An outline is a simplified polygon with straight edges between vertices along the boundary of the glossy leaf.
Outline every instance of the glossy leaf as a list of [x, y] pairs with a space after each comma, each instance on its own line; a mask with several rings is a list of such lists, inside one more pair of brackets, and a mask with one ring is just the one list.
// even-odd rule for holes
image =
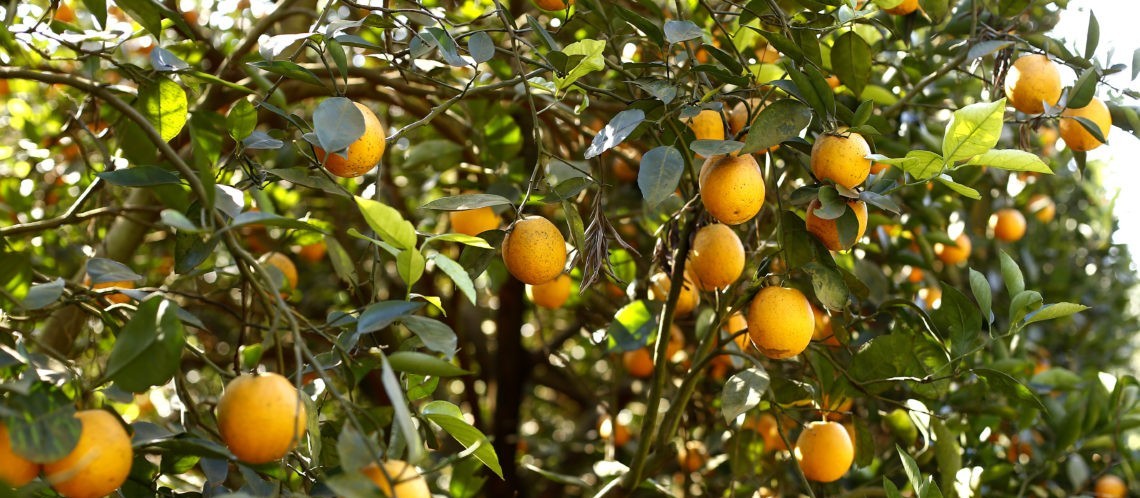
[[639, 167], [637, 183], [648, 208], [655, 209], [676, 190], [684, 169], [684, 161], [680, 152], [672, 146], [661, 146], [650, 150], [643, 154]]

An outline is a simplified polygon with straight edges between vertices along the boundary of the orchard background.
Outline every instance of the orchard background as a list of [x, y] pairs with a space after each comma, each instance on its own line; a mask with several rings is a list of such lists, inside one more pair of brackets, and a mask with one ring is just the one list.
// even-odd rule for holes
[[[1096, 11], [1079, 40], [1052, 39], [1051, 27], [1075, 15], [1063, 1], [599, 0], [387, 2], [79, 0], [47, 3], [12, 1], [0, 7], [0, 483], [13, 496], [347, 496], [848, 496], [1121, 496], [1138, 494], [1140, 387], [1130, 371], [1138, 322], [1129, 309], [1137, 273], [1127, 247], [1115, 243], [1114, 188], [1084, 150], [1140, 130], [1135, 85], [1140, 57], [1101, 41]], [[826, 168], [817, 144], [861, 138], [869, 145]], [[827, 420], [844, 429], [821, 446], [800, 435]], [[1068, 109], [1094, 108], [1103, 101], [1112, 118], [1074, 119]], [[761, 289], [797, 296], [766, 309]], [[1010, 70], [1025, 55], [1037, 69]], [[552, 224], [514, 224], [535, 215]]]

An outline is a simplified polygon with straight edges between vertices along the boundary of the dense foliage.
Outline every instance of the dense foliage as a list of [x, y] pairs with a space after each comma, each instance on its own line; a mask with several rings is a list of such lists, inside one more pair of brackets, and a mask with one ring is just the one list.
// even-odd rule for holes
[[[1103, 100], [1116, 127], [1108, 138], [1140, 133], [1135, 92], [1103, 83], [1108, 74], [1140, 71], [1140, 56], [1119, 65], [1100, 42], [1094, 15], [1085, 40], [1054, 40], [1048, 32], [1067, 11], [1065, 0], [924, 0], [904, 14], [911, 0], [640, 0], [383, 2], [82, 0], [7, 3], [0, 31], [0, 416], [15, 455], [37, 464], [58, 462], [81, 441], [77, 410], [110, 409], [130, 432], [133, 457], [123, 496], [378, 496], [406, 467], [373, 464], [403, 460], [418, 466], [435, 494], [452, 496], [904, 496], [1090, 496], [1101, 476], [1116, 475], [1137, 491], [1140, 386], [1129, 371], [1138, 321], [1127, 309], [1137, 275], [1128, 248], [1112, 243], [1115, 215], [1097, 163], [1057, 139], [1063, 124], [1102, 140], [1097, 121], [1061, 115]], [[795, 288], [810, 301], [817, 341], [785, 359], [758, 350], [751, 308], [761, 288]], [[833, 483], [810, 482], [790, 450], [806, 423], [827, 419], [844, 424], [854, 446], [854, 466]], [[1016, 111], [1005, 90], [1012, 63], [1025, 54], [1045, 54], [1075, 81], [1037, 114]], [[720, 290], [685, 267], [730, 267], [728, 256], [695, 263], [699, 229], [726, 222], [745, 249], [742, 275]], [[875, 172], [848, 185], [816, 163], [821, 141], [862, 136], [868, 143]], [[279, 373], [304, 394], [291, 411], [289, 386], [266, 387], [250, 398], [280, 401], [272, 410], [241, 404], [220, 416], [223, 385], [254, 371]], [[567, 246], [566, 275], [555, 287], [529, 286], [516, 264], [559, 265], [562, 236]], [[239, 451], [234, 432], [298, 443], [284, 458]], [[559, 234], [552, 239], [524, 239], [514, 223], [525, 215], [547, 218]], [[64, 485], [49, 465], [19, 496], [51, 496]], [[759, 167], [720, 183], [709, 179], [720, 161], [744, 164], [754, 159]], [[243, 423], [241, 414], [263, 411], [288, 419]], [[792, 306], [781, 304], [771, 321], [795, 318]], [[755, 215], [728, 221], [723, 213], [752, 208]], [[394, 494], [419, 496], [414, 479]], [[508, 231], [512, 258], [501, 255]]]

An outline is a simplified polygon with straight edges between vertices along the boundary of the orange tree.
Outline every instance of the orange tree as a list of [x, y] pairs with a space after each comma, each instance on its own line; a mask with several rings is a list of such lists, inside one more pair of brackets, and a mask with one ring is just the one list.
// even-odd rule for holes
[[0, 403], [0, 480], [23, 496], [156, 496], [864, 496], [1119, 496], [1136, 489], [1137, 380], [1127, 373], [1137, 321], [1125, 308], [1136, 277], [1127, 248], [1111, 243], [1115, 217], [1089, 150], [1137, 128], [1136, 92], [1107, 84], [1105, 76], [1140, 69], [1111, 60], [1091, 15], [1085, 40], [1054, 40], [1048, 30], [1066, 13], [1064, 1], [912, 0], [463, 1], [452, 2], [64, 0], [8, 3], [0, 30]]

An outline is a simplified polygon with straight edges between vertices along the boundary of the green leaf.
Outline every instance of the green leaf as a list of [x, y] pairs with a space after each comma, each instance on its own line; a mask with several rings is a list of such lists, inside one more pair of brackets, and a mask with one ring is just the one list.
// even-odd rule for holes
[[1023, 290], [1012, 297], [1010, 307], [1009, 318], [1011, 325], [1011, 332], [1015, 332], [1022, 325], [1021, 322], [1028, 314], [1041, 308], [1043, 300], [1040, 293], [1032, 290]]
[[419, 352], [409, 351], [401, 351], [389, 355], [388, 360], [395, 371], [427, 376], [452, 377], [467, 375], [471, 373], [456, 366], [449, 362], [434, 356]]
[[456, 233], [447, 233], [427, 238], [423, 243], [423, 247], [427, 247], [431, 242], [454, 242], [468, 246], [492, 249], [486, 240], [479, 237]]
[[84, 0], [83, 3], [87, 10], [91, 13], [98, 23], [99, 27], [106, 28], [107, 26], [107, 18], [108, 12], [106, 4], [106, 0]]
[[75, 417], [75, 403], [57, 388], [41, 382], [33, 383], [26, 393], [14, 392], [7, 398], [4, 407], [19, 415], [5, 417], [4, 421], [8, 429], [12, 448], [18, 454], [36, 463], [47, 463], [60, 460], [73, 450], [78, 442], [81, 430], [81, 423]]
[[495, 51], [494, 43], [490, 36], [484, 31], [477, 31], [470, 36], [468, 40], [468, 50], [472, 57], [476, 63], [481, 63], [489, 61], [494, 57]]
[[995, 146], [1000, 138], [1006, 101], [1004, 98], [994, 102], [985, 102], [968, 105], [954, 112], [946, 130], [942, 146], [943, 157], [951, 164], [987, 152]]
[[671, 44], [675, 44], [694, 39], [701, 38], [703, 34], [703, 30], [691, 21], [685, 21], [669, 20], [664, 23], [664, 35], [667, 42]]
[[230, 133], [230, 137], [239, 142], [250, 134], [257, 126], [257, 111], [247, 99], [239, 99], [226, 114], [226, 127]]
[[347, 82], [348, 74], [348, 63], [347, 56], [343, 47], [336, 39], [326, 39], [325, 43], [327, 51], [334, 62], [343, 81]]
[[941, 174], [943, 168], [945, 163], [944, 159], [936, 153], [923, 150], [913, 150], [908, 152], [905, 158], [886, 159], [878, 161], [893, 166], [899, 166], [904, 171], [919, 180], [925, 180], [933, 178]]
[[1099, 73], [1098, 68], [1094, 65], [1083, 70], [1074, 84], [1068, 100], [1066, 104], [1066, 108], [1081, 108], [1087, 106], [1091, 101], [1095, 94]]
[[1134, 50], [1133, 58], [1131, 65], [1131, 79], [1135, 80], [1140, 73], [1140, 47]]
[[692, 151], [703, 156], [707, 157], [730, 154], [739, 150], [745, 145], [741, 142], [729, 140], [694, 140], [689, 147]]
[[801, 68], [789, 62], [784, 65], [788, 75], [794, 84], [794, 89], [786, 89], [792, 94], [798, 97], [814, 111], [818, 119], [824, 120], [833, 114], [823, 98], [817, 92], [810, 79]]
[[853, 30], [845, 33], [836, 39], [831, 54], [832, 67], [841, 82], [855, 93], [856, 98], [860, 98], [863, 90], [871, 76], [872, 52], [870, 45], [858, 34]]
[[490, 194], [464, 194], [437, 199], [421, 206], [421, 209], [444, 211], [460, 211], [502, 205], [511, 205], [510, 201], [502, 196]]
[[603, 152], [619, 145], [645, 120], [645, 113], [640, 109], [627, 109], [620, 112], [595, 135], [584, 155], [585, 159], [590, 159], [599, 155]]
[[657, 329], [656, 314], [660, 311], [661, 303], [644, 300], [637, 300], [619, 309], [607, 329], [607, 352], [636, 350], [646, 345]]
[[112, 282], [132, 281], [140, 281], [143, 277], [132, 270], [127, 266], [116, 261], [104, 258], [92, 258], [87, 263], [86, 270], [92, 284], [100, 284]]
[[470, 302], [473, 305], [477, 304], [477, 297], [473, 282], [471, 278], [460, 264], [449, 258], [441, 253], [434, 253], [430, 258], [435, 264], [440, 269], [452, 279], [456, 286]]
[[376, 459], [375, 455], [368, 440], [356, 429], [350, 424], [344, 424], [340, 434], [337, 439], [336, 450], [343, 470], [350, 472], [358, 472]]
[[231, 230], [237, 228], [254, 225], [265, 226], [273, 226], [297, 230], [301, 230], [324, 234], [325, 232], [319, 228], [311, 224], [296, 219], [283, 217], [275, 214], [259, 211], [246, 211], [235, 217], [227, 228]]
[[252, 66], [277, 75], [318, 86], [324, 87], [323, 81], [309, 70], [293, 62], [284, 60], [274, 60], [272, 61], [259, 61], [248, 63]]
[[[1099, 43], [1100, 33], [1100, 27], [1094, 12], [1090, 9], [1089, 14], [1089, 19], [1086, 37], [1086, 44], [1084, 54], [1084, 59], [1092, 59], [1093, 56]], [[1076, 107], [1083, 107], [1083, 105], [1079, 105]]]
[[931, 417], [930, 422], [932, 430], [935, 436], [934, 448], [939, 474], [942, 478], [942, 488], [947, 495], [955, 496], [953, 488], [958, 471], [962, 468], [962, 449], [958, 443], [957, 435], [939, 417]]
[[154, 83], [145, 85], [139, 90], [138, 101], [139, 109], [151, 124], [160, 134], [165, 141], [170, 141], [180, 133], [188, 120], [188, 103], [186, 93], [178, 83], [166, 78], [157, 78]]
[[849, 298], [849, 290], [840, 273], [834, 269], [813, 261], [803, 266], [802, 269], [811, 277], [811, 281], [815, 295], [823, 305], [829, 309], [838, 310], [845, 308]]
[[998, 393], [1011, 397], [1020, 401], [1032, 404], [1039, 410], [1044, 410], [1045, 407], [1041, 400], [1026, 386], [1008, 374], [997, 370], [985, 368], [977, 368], [970, 370], [981, 378], [987, 387], [993, 389]]
[[474, 447], [472, 455], [502, 479], [503, 476], [502, 469], [497, 455], [488, 438], [477, 429], [466, 422], [461, 411], [457, 406], [445, 401], [433, 401], [424, 406], [422, 413], [424, 417], [439, 426], [470, 452]]
[[444, 354], [448, 358], [453, 357], [457, 350], [457, 337], [454, 331], [446, 324], [438, 320], [417, 315], [408, 315], [399, 318], [400, 322], [419, 338], [428, 349]]
[[[915, 490], [921, 490], [924, 486], [924, 481], [920, 470], [916, 461], [899, 446], [897, 444], [896, 449], [899, 455], [903, 465], [905, 473], [911, 485]], [[919, 493], [919, 497], [922, 498], [921, 493]]]
[[337, 153], [347, 157], [345, 151], [347, 147], [362, 137], [365, 131], [365, 122], [363, 113], [351, 100], [341, 97], [333, 97], [324, 100], [318, 106], [313, 115], [313, 127], [318, 139], [321, 148], [331, 153]]
[[177, 313], [178, 305], [159, 296], [152, 296], [142, 302], [134, 315], [121, 331], [108, 358], [105, 377], [114, 381], [119, 388], [136, 393], [168, 382], [179, 369], [182, 349], [184, 342], [184, 330]]
[[380, 202], [360, 197], [356, 197], [357, 204], [367, 223], [382, 240], [400, 249], [415, 249], [417, 238], [413, 225], [404, 219], [397, 210]]
[[652, 21], [638, 14], [619, 5], [613, 5], [619, 16], [635, 28], [645, 34], [655, 45], [660, 46], [664, 45], [665, 39], [665, 35], [662, 29]]
[[979, 306], [985, 322], [990, 324], [993, 320], [992, 305], [992, 292], [988, 280], [983, 274], [971, 268], [969, 274], [971, 290]]
[[680, 152], [672, 146], [660, 146], [646, 152], [641, 159], [638, 175], [638, 186], [641, 191], [647, 207], [651, 210], [655, 209], [676, 190], [684, 169], [684, 161]]
[[970, 187], [957, 183], [948, 175], [943, 174], [935, 178], [935, 180], [955, 192], [966, 197], [977, 200], [981, 200], [981, 194], [976, 190]]
[[966, 164], [970, 165], [987, 166], [1012, 171], [1027, 171], [1048, 174], [1054, 173], [1045, 162], [1037, 155], [1026, 151], [1014, 149], [993, 149], [971, 158]]
[[58, 301], [62, 294], [66, 284], [62, 278], [57, 277], [56, 279], [50, 282], [33, 285], [28, 291], [22, 303], [23, 308], [29, 310], [35, 310], [44, 308]]
[[999, 250], [1000, 269], [1007, 292], [1011, 297], [1019, 294], [1025, 290], [1025, 284], [1024, 277], [1021, 270], [1018, 265], [1005, 251]]
[[758, 406], [770, 385], [770, 377], [766, 370], [759, 364], [751, 368], [742, 371], [729, 378], [726, 383], [721, 396], [722, 408], [722, 413], [727, 423], [731, 424], [738, 416]]
[[394, 413], [394, 425], [409, 451], [407, 461], [413, 462], [420, 460], [423, 450], [423, 445], [415, 424], [414, 424], [403, 389], [386, 356], [381, 356], [381, 378], [383, 387], [391, 403]]
[[157, 166], [140, 165], [133, 167], [98, 173], [96, 175], [111, 184], [128, 187], [138, 187], [175, 184], [181, 184], [180, 177], [176, 173]]
[[1072, 303], [1062, 302], [1046, 305], [1034, 312], [1027, 315], [1025, 319], [1026, 324], [1034, 323], [1059, 318], [1066, 317], [1090, 308], [1088, 306]]
[[158, 2], [150, 0], [118, 0], [114, 3], [120, 7], [144, 28], [148, 32], [157, 39], [161, 39], [162, 33], [162, 10]]
[[357, 321], [356, 336], [377, 331], [387, 327], [395, 321], [407, 316], [423, 307], [423, 303], [416, 303], [404, 301], [381, 301], [369, 306], [362, 312]]
[[1074, 119], [1089, 133], [1101, 143], [1107, 143], [1106, 138], [1100, 127], [1091, 120], [1085, 117], [1073, 116], [1064, 116], [1063, 119]]
[[565, 76], [554, 75], [554, 80], [559, 91], [563, 91], [571, 86], [576, 81], [587, 74], [604, 69], [605, 65], [603, 54], [605, 47], [605, 42], [600, 40], [585, 39], [566, 46], [561, 53], [568, 57], [582, 56], [576, 65], [567, 69]]
[[426, 266], [426, 260], [421, 252], [414, 248], [404, 249], [397, 255], [397, 270], [401, 278], [410, 289], [422, 276]]
[[803, 104], [791, 99], [781, 99], [765, 106], [759, 113], [751, 125], [743, 147], [740, 153], [755, 153], [799, 136], [803, 129], [811, 123], [811, 111]]
[[973, 350], [982, 340], [981, 332], [982, 318], [976, 306], [960, 290], [948, 285], [943, 285], [943, 290], [941, 306], [932, 312], [931, 318], [943, 337], [949, 339], [951, 348], [951, 353], [954, 358], [959, 358]]

